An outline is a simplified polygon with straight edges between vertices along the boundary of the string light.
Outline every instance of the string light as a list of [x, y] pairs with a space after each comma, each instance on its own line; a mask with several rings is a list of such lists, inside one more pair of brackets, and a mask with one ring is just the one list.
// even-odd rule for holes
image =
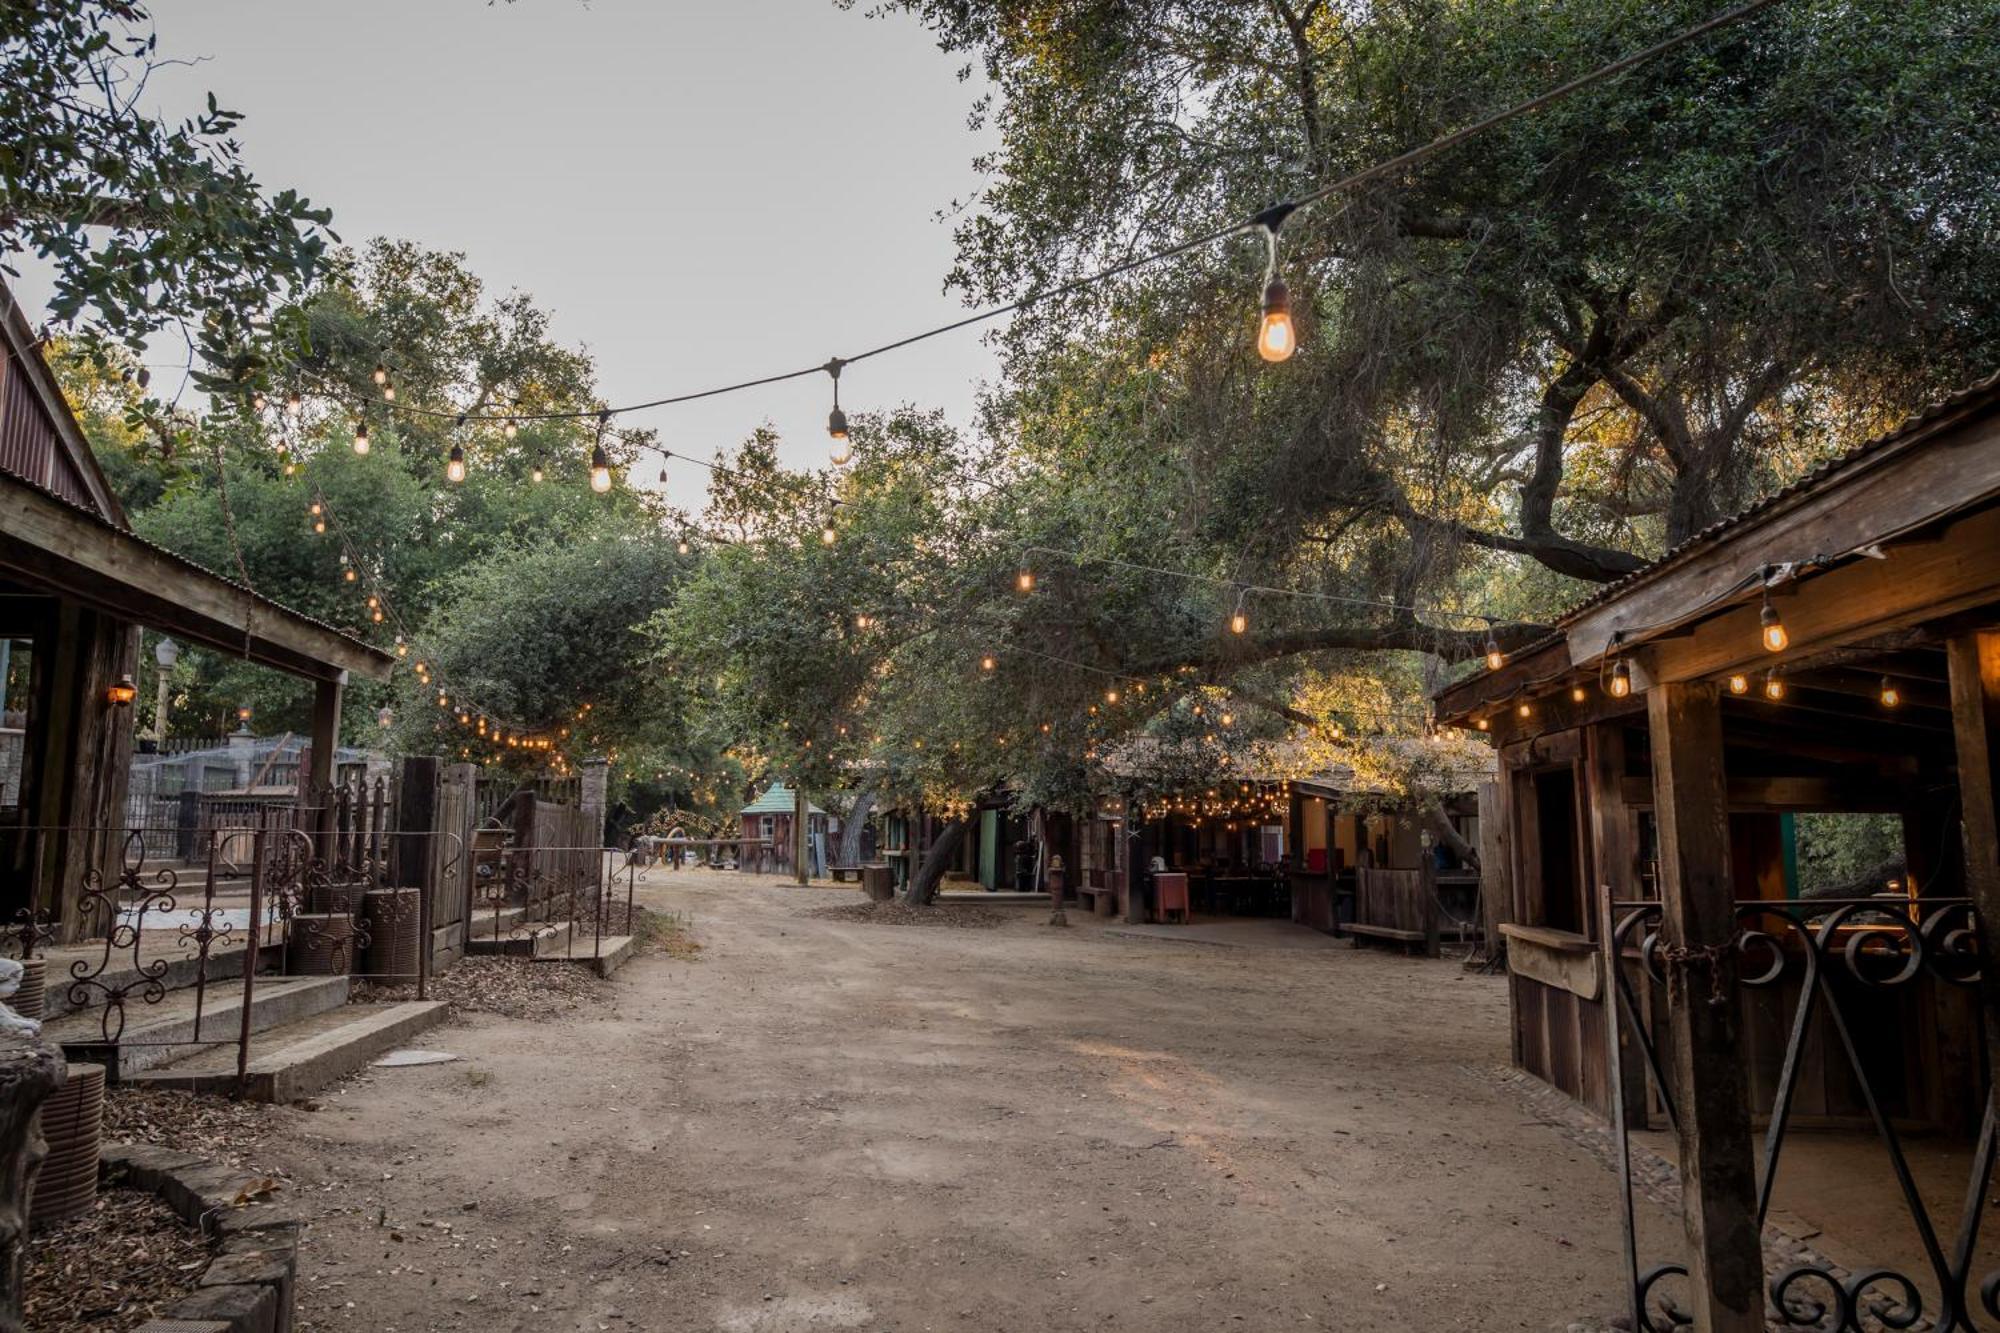
[[1893, 709], [1901, 705], [1902, 699], [1899, 689], [1889, 677], [1885, 675], [1880, 682], [1880, 702], [1884, 707]]
[[606, 411], [599, 414], [597, 439], [593, 447], [590, 471], [590, 484], [593, 491], [601, 495], [611, 490], [612, 482], [609, 459], [603, 446], [603, 437], [610, 420], [610, 413]]
[[448, 454], [446, 470], [446, 479], [453, 484], [462, 483], [466, 477], [466, 463], [465, 454], [462, 446], [454, 442]]
[[1257, 341], [1258, 352], [1266, 362], [1281, 363], [1291, 358], [1297, 347], [1296, 333], [1293, 323], [1289, 290], [1279, 273], [1279, 232], [1285, 220], [1298, 205], [1290, 202], [1277, 205], [1258, 214], [1252, 221], [1264, 229], [1268, 250], [1264, 297]]
[[981, 667], [983, 671], [990, 673], [996, 669], [996, 660], [992, 655], [986, 655], [981, 660]]
[[1763, 690], [1765, 697], [1771, 700], [1782, 700], [1785, 696], [1787, 687], [1780, 673], [1780, 668], [1774, 666], [1766, 673]]
[[1489, 629], [1484, 649], [1484, 659], [1486, 667], [1490, 670], [1499, 670], [1504, 663], [1505, 658], [1498, 644], [1496, 635]]
[[530, 472], [530, 479], [533, 484], [541, 484], [545, 478], [544, 468], [539, 458], [532, 466]]
[[1570, 694], [1572, 701], [1578, 703], [1583, 703], [1587, 698], [1587, 690], [1581, 685], [1577, 685], [1572, 687]]
[[1767, 584], [1760, 613], [1761, 636], [1763, 647], [1770, 652], [1781, 652], [1788, 646], [1789, 638], [1776, 609], [1771, 602], [1769, 589]]
[[1748, 674], [1737, 672], [1728, 676], [1727, 687], [1731, 694], [1741, 696], [1748, 693], [1750, 685]]
[[1033, 591], [1035, 584], [1035, 576], [1032, 570], [1024, 566], [1017, 572], [1016, 581], [1017, 590], [1023, 593], [1027, 593]]
[[303, 414], [303, 400], [301, 395], [297, 390], [293, 390], [288, 393], [285, 404], [285, 410], [288, 416], [296, 419]]
[[1630, 696], [1632, 686], [1629, 662], [1621, 658], [1613, 663], [1610, 674], [1608, 690], [1612, 697], [1621, 699]]
[[386, 373], [381, 383], [382, 396], [385, 401], [392, 402], [396, 399], [396, 389], [394, 383], [388, 380]]
[[378, 386], [387, 386], [389, 379], [389, 373], [384, 363], [378, 361], [373, 369], [372, 376], [373, 382]]
[[358, 422], [355, 428], [352, 443], [353, 450], [357, 455], [366, 456], [370, 450], [370, 440], [367, 426], [365, 422]]
[[839, 384], [841, 371], [846, 363], [837, 357], [829, 360], [823, 368], [831, 379], [833, 401], [828, 420], [828, 432], [831, 442], [828, 456], [835, 466], [845, 466], [852, 458], [852, 446], [847, 419], [839, 404]]
[[503, 437], [508, 440], [513, 440], [518, 436], [519, 424], [513, 417], [508, 417], [502, 427]]
[[1247, 632], [1248, 624], [1246, 605], [1248, 588], [1239, 591], [1238, 597], [1228, 625], [1232, 633], [1241, 635]]

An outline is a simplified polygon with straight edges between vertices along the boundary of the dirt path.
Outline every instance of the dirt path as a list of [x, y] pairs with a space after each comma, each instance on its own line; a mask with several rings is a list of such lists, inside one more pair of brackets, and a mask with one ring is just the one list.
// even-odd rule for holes
[[1609, 1176], [1539, 1122], [1491, 1074], [1505, 1059], [1504, 984], [1437, 963], [1331, 948], [1235, 948], [1119, 936], [1091, 920], [1058, 932], [1020, 908], [998, 929], [910, 929], [829, 921], [804, 912], [854, 898], [846, 892], [657, 871], [650, 905], [693, 914], [702, 959], [641, 958], [615, 978], [616, 1003], [588, 1016], [533, 1024], [479, 1018], [428, 1037], [461, 1063], [371, 1072], [310, 1112], [288, 1113], [268, 1152], [319, 1212], [302, 1265], [301, 1324], [313, 1330], [880, 1330], [1545, 1329], [1616, 1308], [1617, 1237]]

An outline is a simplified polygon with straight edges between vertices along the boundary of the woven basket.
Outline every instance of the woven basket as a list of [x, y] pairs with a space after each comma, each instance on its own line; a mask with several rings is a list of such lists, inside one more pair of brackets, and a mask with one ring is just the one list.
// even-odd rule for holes
[[30, 1217], [32, 1226], [44, 1227], [87, 1210], [97, 1195], [105, 1081], [105, 1067], [95, 1064], [69, 1064], [66, 1084], [48, 1098], [39, 1112], [41, 1131], [49, 1148], [33, 1187]]
[[362, 913], [369, 939], [362, 972], [371, 979], [381, 981], [415, 981], [418, 974], [420, 930], [420, 891], [414, 888], [372, 890], [363, 896]]
[[345, 913], [314, 914], [302, 913], [293, 917], [290, 925], [287, 949], [287, 969], [290, 974], [312, 976], [341, 975], [353, 971], [356, 961], [356, 933], [354, 919]]
[[311, 885], [307, 895], [307, 911], [317, 914], [341, 914], [352, 915], [360, 910], [366, 886], [362, 883], [333, 884], [321, 882]]

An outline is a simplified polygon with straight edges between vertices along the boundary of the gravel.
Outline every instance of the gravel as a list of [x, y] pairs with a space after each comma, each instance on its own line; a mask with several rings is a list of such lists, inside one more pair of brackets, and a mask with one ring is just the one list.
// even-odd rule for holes
[[41, 1333], [123, 1333], [156, 1316], [194, 1287], [211, 1256], [208, 1242], [153, 1194], [119, 1188], [102, 1194], [90, 1210], [35, 1235], [29, 1243], [24, 1288], [25, 1326]]

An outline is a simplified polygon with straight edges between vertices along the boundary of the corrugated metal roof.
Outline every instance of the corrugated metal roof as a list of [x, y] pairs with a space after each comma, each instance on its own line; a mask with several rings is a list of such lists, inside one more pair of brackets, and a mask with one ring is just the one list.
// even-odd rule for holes
[[[784, 782], [775, 782], [753, 802], [742, 809], [741, 814], [793, 814], [795, 810], [795, 796], [793, 790]], [[825, 815], [824, 810], [808, 802], [808, 814]]]

